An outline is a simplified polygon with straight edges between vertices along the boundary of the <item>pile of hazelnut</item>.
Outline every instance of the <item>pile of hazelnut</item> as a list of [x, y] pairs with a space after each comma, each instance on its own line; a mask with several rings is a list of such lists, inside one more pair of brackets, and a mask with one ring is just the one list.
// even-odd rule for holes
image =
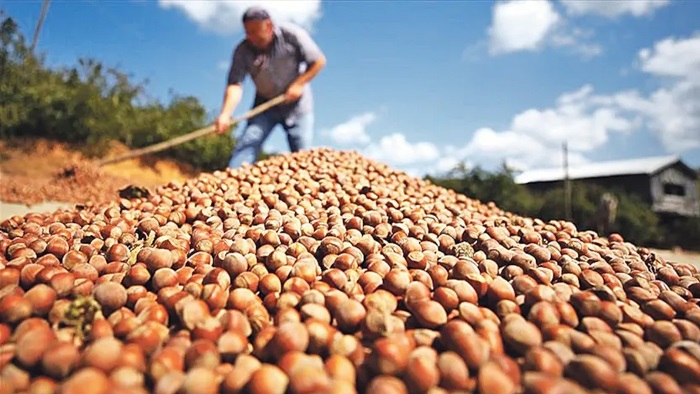
[[694, 266], [666, 261], [616, 235], [604, 237], [565, 221], [545, 221], [515, 215], [362, 157], [357, 153], [323, 148], [276, 156], [256, 165], [205, 174], [182, 183], [170, 182], [148, 196], [12, 218], [0, 223], [0, 393], [155, 393], [159, 394], [260, 393], [568, 393], [700, 393], [700, 274]]

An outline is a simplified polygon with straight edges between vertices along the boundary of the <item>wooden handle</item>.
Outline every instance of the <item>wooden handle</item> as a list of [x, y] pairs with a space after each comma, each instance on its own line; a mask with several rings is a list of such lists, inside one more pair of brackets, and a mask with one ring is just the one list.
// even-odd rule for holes
[[[133, 150], [117, 157], [104, 159], [97, 162], [98, 167], [113, 163], [156, 152], [161, 151], [186, 142], [212, 133], [216, 131], [215, 125], [210, 125], [181, 136], [142, 148]], [[240, 117], [232, 120], [232, 127], [243, 120], [251, 118], [285, 101], [285, 95], [283, 94], [263, 103], [247, 112]]]

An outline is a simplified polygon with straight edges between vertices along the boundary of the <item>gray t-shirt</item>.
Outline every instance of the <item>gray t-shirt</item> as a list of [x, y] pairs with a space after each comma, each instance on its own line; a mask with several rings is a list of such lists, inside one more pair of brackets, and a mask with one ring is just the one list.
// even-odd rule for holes
[[[256, 95], [254, 105], [258, 105], [285, 92], [290, 84], [304, 71], [303, 65], [307, 66], [313, 63], [322, 55], [322, 51], [305, 30], [298, 26], [291, 24], [281, 24], [275, 26], [273, 46], [267, 51], [262, 51], [256, 48], [244, 39], [234, 50], [228, 76], [228, 84], [241, 84], [245, 79], [246, 75], [250, 75], [256, 87]], [[293, 122], [295, 116], [313, 110], [313, 100], [310, 85], [306, 84], [301, 98], [297, 102], [283, 104], [272, 109], [280, 112], [287, 122]]]

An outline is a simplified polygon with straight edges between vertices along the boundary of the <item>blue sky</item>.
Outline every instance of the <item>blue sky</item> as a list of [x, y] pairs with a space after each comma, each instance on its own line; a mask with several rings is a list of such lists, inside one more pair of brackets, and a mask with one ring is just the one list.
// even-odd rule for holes
[[[583, 0], [451, 1], [173, 1], [101, 1], [53, 0], [38, 45], [51, 65], [74, 65], [78, 57], [93, 57], [131, 73], [136, 80], [149, 80], [149, 92], [165, 101], [169, 91], [198, 97], [212, 113], [220, 108], [230, 53], [243, 36], [240, 23], [241, 10], [254, 3], [267, 5], [276, 20], [292, 21], [309, 28], [328, 59], [328, 66], [312, 83], [316, 105], [315, 145], [357, 150], [367, 156], [417, 175], [442, 172], [460, 160], [494, 169], [504, 160], [522, 169], [561, 164], [561, 142], [569, 141], [570, 163], [678, 154], [692, 167], [700, 164], [700, 2], [672, 0], [587, 1]], [[0, 6], [17, 21], [30, 39], [43, 1], [5, 0]], [[265, 149], [288, 152], [282, 128], [275, 130]], [[236, 116], [249, 109], [254, 86], [248, 82]]]

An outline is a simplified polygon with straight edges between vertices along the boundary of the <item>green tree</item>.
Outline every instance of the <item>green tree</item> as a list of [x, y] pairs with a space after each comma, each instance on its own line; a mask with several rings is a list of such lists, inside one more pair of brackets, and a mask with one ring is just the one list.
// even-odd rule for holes
[[462, 162], [444, 177], [426, 177], [426, 179], [438, 185], [452, 189], [469, 197], [486, 202], [494, 201], [501, 209], [523, 215], [531, 215], [538, 211], [541, 204], [525, 186], [514, 183], [514, 170], [504, 163], [497, 172], [489, 172], [478, 166], [468, 169]]
[[619, 199], [616, 230], [637, 244], [658, 247], [668, 247], [668, 240], [664, 235], [663, 229], [659, 228], [659, 217], [640, 199], [632, 195], [620, 193]]
[[[603, 193], [612, 192], [618, 199], [616, 222], [612, 230], [623, 234], [626, 239], [636, 244], [655, 247], [667, 247], [679, 245], [685, 248], [700, 248], [700, 221], [696, 219], [673, 220], [673, 224], [664, 222], [641, 200], [637, 197], [616, 189], [607, 189], [593, 183], [574, 181], [572, 185], [572, 221], [581, 230], [596, 229], [596, 215], [600, 199]], [[554, 219], [559, 220], [564, 218], [563, 186], [556, 186], [544, 191], [535, 191], [514, 182], [514, 172], [505, 165], [497, 171], [490, 172], [478, 167], [468, 169], [462, 164], [443, 177], [425, 177], [436, 184], [453, 190], [484, 202], [492, 201], [504, 210], [527, 216], [540, 218], [546, 221]]]

